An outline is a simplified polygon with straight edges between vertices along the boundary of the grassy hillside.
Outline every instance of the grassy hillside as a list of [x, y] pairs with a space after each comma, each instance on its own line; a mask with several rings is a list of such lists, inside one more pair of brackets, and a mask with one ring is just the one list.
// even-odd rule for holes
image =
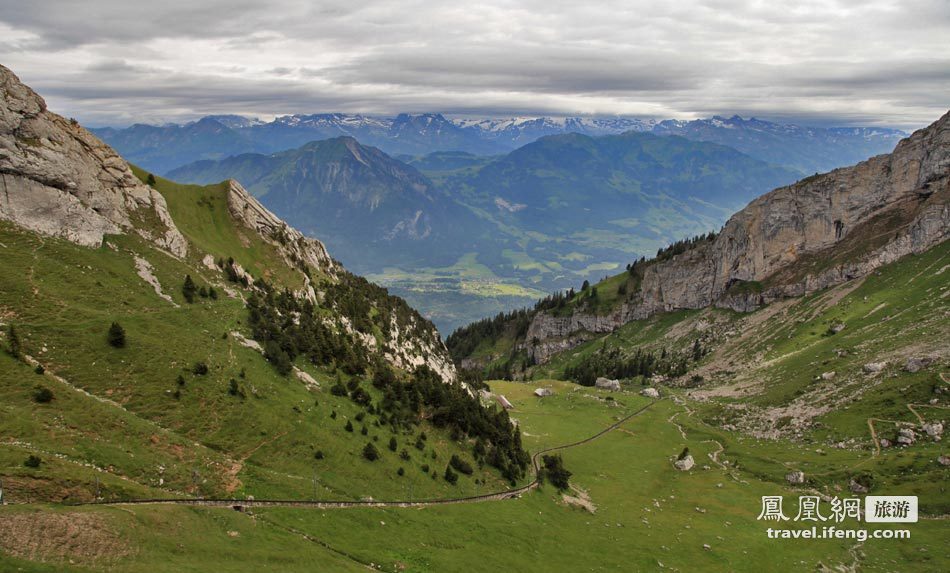
[[[562, 452], [574, 488], [566, 498], [549, 485], [515, 500], [417, 509], [353, 509], [343, 510], [259, 509], [251, 515], [225, 510], [154, 507], [71, 509], [49, 508], [3, 508], [8, 516], [30, 511], [32, 524], [63, 514], [93, 514], [119, 535], [117, 541], [103, 534], [86, 547], [98, 547], [111, 542], [127, 549], [128, 555], [108, 562], [113, 571], [198, 571], [212, 562], [217, 570], [232, 572], [274, 569], [283, 571], [340, 570], [372, 564], [383, 570], [426, 571], [473, 570], [563, 571], [656, 570], [760, 571], [764, 565], [773, 570], [831, 570], [851, 568], [870, 571], [932, 571], [945, 569], [950, 560], [943, 543], [947, 530], [946, 521], [927, 517], [911, 526], [912, 540], [832, 540], [784, 541], [767, 538], [765, 522], [756, 520], [763, 495], [786, 495], [787, 511], [796, 509], [797, 495], [809, 493], [810, 488], [794, 489], [759, 472], [761, 466], [782, 474], [790, 461], [841, 468], [866, 466], [867, 453], [828, 451], [825, 456], [786, 441], [760, 441], [710, 427], [695, 413], [695, 403], [664, 399], [617, 429], [588, 444]], [[492, 391], [506, 395], [514, 404], [513, 414], [524, 429], [526, 443], [533, 449], [575, 441], [587, 437], [649, 401], [632, 393], [608, 393], [547, 379], [536, 384], [552, 388], [556, 395], [540, 399], [530, 394], [536, 385], [493, 381]], [[103, 567], [94, 555], [65, 551], [75, 562], [68, 571], [88, 571]], [[676, 472], [671, 461], [686, 446], [698, 462], [690, 472]], [[0, 564], [25, 567], [25, 571], [50, 571], [54, 568], [17, 561], [8, 554]], [[189, 533], [207, 541], [201, 547], [192, 541]]]
[[[234, 223], [227, 214], [223, 186], [198, 187], [178, 185], [159, 179], [155, 186], [166, 196], [173, 218], [195, 247], [189, 260], [174, 259], [134, 235], [111, 236], [100, 249], [83, 248], [61, 240], [40, 237], [5, 223], [0, 228], [0, 242], [5, 270], [0, 279], [0, 320], [3, 324], [4, 348], [10, 349], [10, 325], [20, 341], [21, 360], [0, 351], [0, 386], [3, 414], [0, 418], [0, 467], [6, 501], [92, 500], [98, 483], [102, 498], [205, 496], [327, 498], [399, 497], [412, 484], [419, 495], [438, 496], [467, 491], [476, 480], [494, 488], [506, 483], [489, 465], [451, 486], [441, 476], [452, 454], [472, 461], [471, 444], [424, 420], [406, 425], [378, 410], [385, 393], [371, 384], [372, 370], [352, 376], [331, 365], [313, 364], [302, 356], [294, 362], [301, 374], [283, 376], [243, 339], [253, 338], [244, 301], [253, 294], [247, 288], [227, 280], [226, 272], [198, 263], [201, 252], [235, 260], [255, 276], [280, 287], [300, 288], [304, 278], [300, 271], [287, 265], [270, 242]], [[333, 288], [336, 297], [350, 297], [351, 280], [332, 287], [333, 280], [314, 270], [310, 274], [320, 288]], [[215, 288], [217, 298], [197, 296], [188, 304], [182, 289], [187, 274], [200, 289]], [[391, 312], [402, 325], [399, 308], [371, 303], [363, 320], [369, 325], [380, 312]], [[106, 334], [114, 321], [125, 330], [125, 347], [111, 347]], [[361, 453], [368, 442], [377, 445], [381, 459], [367, 462]], [[357, 387], [370, 398], [368, 407], [347, 396]], [[338, 320], [340, 311], [330, 307], [318, 309], [327, 320]], [[52, 392], [52, 401], [38, 402], [35, 395], [42, 387]], [[38, 468], [23, 466], [31, 454], [42, 460]], [[338, 382], [350, 385], [340, 396], [329, 391]], [[157, 287], [138, 274], [146, 266]], [[377, 331], [377, 343], [388, 344], [387, 338]]]

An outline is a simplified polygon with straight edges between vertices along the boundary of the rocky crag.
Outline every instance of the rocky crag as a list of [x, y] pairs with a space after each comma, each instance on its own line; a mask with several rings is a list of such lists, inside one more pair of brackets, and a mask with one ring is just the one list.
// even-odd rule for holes
[[0, 218], [44, 234], [58, 236], [86, 246], [100, 246], [105, 233], [137, 232], [174, 255], [183, 256], [187, 249], [187, 242], [170, 217], [165, 201], [159, 193], [138, 180], [125, 162], [117, 153], [75, 122], [48, 111], [44, 100], [24, 84], [6, 67], [0, 66]]
[[[176, 226], [164, 197], [152, 187], [141, 182], [123, 158], [77, 123], [49, 111], [44, 100], [7, 68], [0, 65], [0, 218], [40, 234], [62, 238], [86, 247], [101, 247], [105, 234], [138, 234], [175, 258], [202, 261], [210, 270], [215, 268], [215, 256], [199, 251]], [[289, 267], [297, 269], [313, 268], [332, 281], [345, 271], [329, 254], [322, 242], [305, 236], [264, 207], [234, 180], [226, 182], [226, 203], [232, 220], [274, 246]], [[386, 342], [384, 348], [371, 336], [358, 337], [371, 352], [378, 352], [397, 368], [409, 369], [426, 364], [447, 380], [455, 380], [455, 368], [435, 328], [413, 311], [399, 321], [393, 320], [388, 332], [382, 333]], [[304, 286], [297, 294], [314, 302], [333, 305], [333, 301], [323, 301], [308, 272], [302, 272]], [[238, 267], [237, 272], [253, 283], [253, 279]]]
[[877, 156], [854, 166], [814, 176], [763, 195], [733, 216], [714, 240], [700, 242], [683, 254], [644, 266], [640, 288], [606, 315], [578, 311], [564, 317], [541, 311], [533, 316], [522, 346], [537, 363], [547, 362], [553, 354], [575, 347], [595, 333], [609, 332], [628, 322], [661, 312], [715, 306], [747, 312], [781, 298], [808, 294], [865, 275], [904, 256], [923, 252], [947, 239], [950, 234], [950, 112], [930, 126], [901, 141], [891, 154]]

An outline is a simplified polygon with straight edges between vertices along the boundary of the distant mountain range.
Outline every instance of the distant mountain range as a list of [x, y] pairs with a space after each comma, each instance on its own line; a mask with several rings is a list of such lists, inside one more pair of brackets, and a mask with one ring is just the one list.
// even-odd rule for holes
[[233, 177], [281, 217], [312, 236], [320, 237], [346, 265], [388, 286], [420, 308], [445, 331], [502, 308], [534, 300], [541, 292], [596, 278], [678, 238], [718, 228], [732, 212], [761, 193], [800, 178], [797, 171], [763, 162], [724, 145], [629, 131], [622, 134], [595, 137], [574, 133], [547, 136], [504, 155], [485, 157], [462, 152], [437, 152], [420, 157], [402, 156], [403, 162], [347, 136], [309, 143], [297, 149], [271, 154], [247, 153], [220, 160], [202, 160], [171, 171], [168, 176], [177, 181], [205, 184]]
[[873, 155], [889, 152], [905, 134], [898, 130], [879, 128], [817, 128], [780, 124], [754, 119], [716, 117], [691, 121], [668, 120], [659, 122], [629, 118], [579, 118], [525, 117], [494, 119], [468, 119], [448, 118], [438, 113], [408, 114], [386, 117], [332, 113], [282, 116], [268, 122], [232, 115], [212, 115], [187, 124], [156, 126], [137, 124], [124, 129], [104, 128], [91, 130], [134, 163], [161, 174], [196, 160], [217, 159], [248, 152], [268, 154], [298, 147], [308, 142], [342, 136], [353, 137], [363, 144], [377, 147], [390, 155], [425, 155], [439, 151], [458, 151], [481, 155], [503, 154], [548, 135], [575, 133], [594, 136], [636, 132], [650, 132], [660, 135], [680, 135], [689, 139], [728, 145], [758, 159], [795, 169], [805, 175], [851, 164]]
[[364, 268], [376, 271], [379, 264], [399, 262], [405, 264], [422, 262], [429, 266], [453, 263], [456, 257], [438, 258], [435, 251], [444, 252], [447, 238], [454, 237], [463, 220], [475, 220], [470, 213], [436, 189], [435, 185], [415, 168], [393, 158], [374, 147], [362, 145], [351, 137], [343, 136], [309, 143], [299, 148], [269, 155], [246, 153], [218, 161], [202, 160], [174, 170], [168, 175], [177, 181], [211, 183], [231, 178], [236, 179], [270, 208], [287, 216], [287, 221], [309, 235], [323, 237], [341, 260], [357, 261]]

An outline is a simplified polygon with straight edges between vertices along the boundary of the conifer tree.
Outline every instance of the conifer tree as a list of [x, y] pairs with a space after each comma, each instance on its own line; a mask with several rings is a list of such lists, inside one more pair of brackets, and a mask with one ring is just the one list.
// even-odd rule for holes
[[197, 288], [189, 273], [185, 278], [182, 289], [182, 293], [185, 299], [189, 303], [193, 303], [197, 292]]
[[123, 348], [126, 344], [126, 337], [124, 328], [117, 322], [113, 322], [109, 328], [107, 338], [110, 345], [116, 348]]

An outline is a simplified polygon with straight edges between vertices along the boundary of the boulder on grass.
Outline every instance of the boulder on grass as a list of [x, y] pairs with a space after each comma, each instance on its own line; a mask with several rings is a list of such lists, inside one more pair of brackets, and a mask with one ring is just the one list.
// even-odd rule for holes
[[785, 476], [788, 483], [794, 485], [800, 485], [804, 483], [805, 479], [805, 475], [803, 471], [795, 471], [789, 473]]
[[619, 380], [613, 379], [613, 380], [603, 377], [598, 377], [595, 382], [595, 387], [599, 389], [603, 389], [613, 391], [617, 391], [621, 390], [621, 386]]
[[643, 396], [656, 399], [660, 397], [658, 390], [655, 388], [649, 387], [641, 390], [640, 394]]
[[695, 463], [694, 459], [691, 455], [687, 455], [679, 459], [674, 462], [674, 465], [678, 470], [685, 471], [689, 470], [694, 467]]

